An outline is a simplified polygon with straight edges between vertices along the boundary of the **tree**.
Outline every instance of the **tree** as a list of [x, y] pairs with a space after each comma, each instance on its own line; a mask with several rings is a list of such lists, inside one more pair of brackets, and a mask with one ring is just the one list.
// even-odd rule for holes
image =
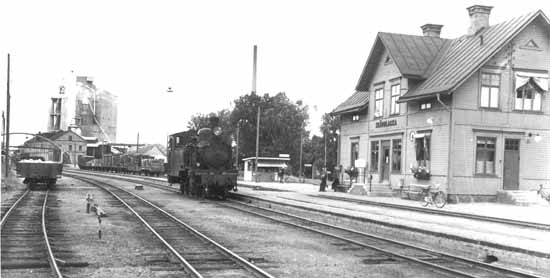
[[277, 156], [282, 153], [290, 154], [292, 169], [299, 169], [300, 141], [301, 133], [306, 135], [305, 126], [309, 118], [308, 109], [300, 100], [294, 103], [283, 92], [272, 96], [268, 94], [261, 96], [254, 93], [243, 95], [234, 101], [234, 108], [231, 114], [229, 122], [232, 127], [236, 130], [238, 124], [240, 129], [239, 142], [239, 158], [250, 157], [255, 156], [256, 144], [256, 127], [258, 108], [260, 106], [260, 132], [259, 139], [260, 143], [259, 152], [259, 156]]
[[233, 131], [229, 128], [230, 124], [229, 121], [231, 112], [227, 109], [223, 109], [216, 113], [212, 112], [207, 114], [198, 113], [192, 116], [187, 125], [188, 128], [198, 130], [202, 128], [208, 127], [210, 122], [210, 118], [215, 117], [219, 118], [219, 124], [223, 129], [224, 133], [227, 132], [231, 133]]

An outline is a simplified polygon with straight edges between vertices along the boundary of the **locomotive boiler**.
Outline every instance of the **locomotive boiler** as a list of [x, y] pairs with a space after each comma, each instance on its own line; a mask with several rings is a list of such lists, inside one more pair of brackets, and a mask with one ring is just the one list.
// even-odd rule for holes
[[211, 119], [210, 127], [202, 128], [197, 131], [193, 129], [169, 135], [167, 153], [168, 153], [167, 174], [169, 183], [176, 183], [180, 185], [180, 189], [183, 194], [201, 197], [224, 199], [229, 190], [237, 190], [237, 171], [232, 164], [232, 154], [230, 138], [223, 133], [221, 128], [217, 124], [217, 119]]

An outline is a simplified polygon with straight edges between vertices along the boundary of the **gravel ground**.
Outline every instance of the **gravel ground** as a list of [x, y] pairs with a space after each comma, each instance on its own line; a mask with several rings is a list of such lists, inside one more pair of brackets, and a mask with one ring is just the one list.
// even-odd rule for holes
[[[48, 214], [55, 213], [63, 226], [54, 228], [62, 230], [63, 238], [53, 237], [52, 244], [59, 249], [69, 249], [71, 254], [61, 259], [71, 262], [86, 262], [90, 265], [86, 267], [61, 268], [63, 273], [75, 277], [108, 277], [112, 278], [125, 277], [160, 277], [166, 274], [176, 273], [181, 275], [180, 266], [158, 240], [139, 222], [131, 212], [121, 205], [105, 192], [82, 182], [64, 177], [58, 184], [51, 197], [56, 199], [48, 203], [49, 207]], [[93, 194], [95, 202], [99, 204], [107, 213], [108, 217], [102, 218], [102, 239], [98, 237], [99, 223], [94, 213], [87, 214], [85, 198], [88, 193]]]
[[[327, 237], [282, 225], [250, 215], [221, 207], [214, 202], [193, 200], [180, 195], [152, 188], [145, 186], [145, 191], [132, 190], [172, 212], [181, 219], [243, 257], [248, 259], [267, 271], [277, 277], [438, 277], [442, 275], [426, 271], [407, 263], [392, 260], [382, 255]], [[126, 182], [116, 181], [116, 183], [132, 189], [134, 184]]]
[[25, 190], [27, 187], [27, 185], [23, 184], [21, 178], [16, 178], [15, 173], [16, 172], [10, 171], [8, 178], [4, 178], [3, 173], [3, 171], [2, 171], [0, 199], [2, 203], [3, 204], [9, 200], [11, 198], [17, 196], [20, 192]]

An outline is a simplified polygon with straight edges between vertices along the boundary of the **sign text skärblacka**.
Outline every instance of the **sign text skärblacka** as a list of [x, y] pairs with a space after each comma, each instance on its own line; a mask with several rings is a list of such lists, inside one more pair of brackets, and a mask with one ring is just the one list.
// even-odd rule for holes
[[397, 120], [393, 119], [394, 120], [387, 120], [376, 122], [376, 128], [391, 126], [393, 126], [397, 125]]

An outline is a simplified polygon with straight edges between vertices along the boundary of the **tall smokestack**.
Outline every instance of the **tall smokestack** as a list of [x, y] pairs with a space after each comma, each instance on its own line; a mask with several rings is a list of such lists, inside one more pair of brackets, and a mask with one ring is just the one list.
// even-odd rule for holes
[[253, 50], [253, 70], [252, 87], [252, 93], [256, 93], [256, 83], [257, 65], [257, 45], [254, 45]]

